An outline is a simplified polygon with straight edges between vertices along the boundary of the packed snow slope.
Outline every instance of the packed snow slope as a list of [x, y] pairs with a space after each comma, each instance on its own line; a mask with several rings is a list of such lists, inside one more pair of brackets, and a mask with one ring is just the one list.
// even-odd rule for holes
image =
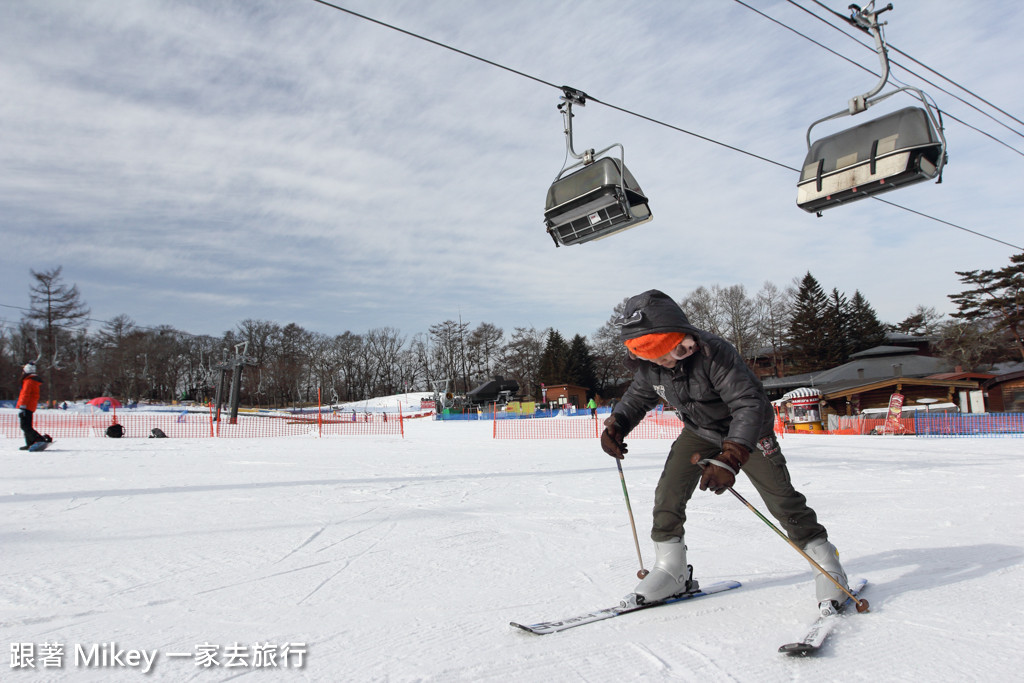
[[[817, 658], [786, 658], [776, 648], [802, 634], [816, 613], [807, 562], [733, 497], [698, 492], [690, 507], [687, 540], [699, 580], [739, 579], [743, 588], [700, 600], [662, 607], [548, 636], [535, 636], [510, 627], [508, 622], [552, 620], [615, 604], [635, 586], [638, 564], [617, 469], [595, 440], [493, 441], [490, 423], [408, 421], [404, 437], [302, 437], [257, 440], [89, 439], [59, 441], [42, 453], [18, 452], [15, 439], [0, 440], [0, 635], [9, 658], [0, 668], [3, 681], [629, 681], [1020, 681], [1024, 649], [1024, 557], [1021, 506], [1024, 501], [1024, 438], [929, 439], [906, 437], [787, 436], [782, 442], [795, 482], [829, 529], [851, 575], [869, 578], [870, 613], [848, 615]], [[633, 441], [623, 466], [647, 564], [654, 554], [647, 536], [653, 492], [670, 441]], [[761, 501], [742, 477], [736, 489], [755, 504]]]

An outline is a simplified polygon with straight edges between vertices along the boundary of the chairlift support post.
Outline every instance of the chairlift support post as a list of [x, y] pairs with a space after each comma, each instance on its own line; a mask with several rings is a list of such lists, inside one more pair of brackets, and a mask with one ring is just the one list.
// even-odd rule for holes
[[[544, 216], [548, 232], [556, 246], [578, 244], [602, 238], [648, 221], [652, 219], [647, 198], [624, 163], [624, 147], [618, 142], [596, 152], [592, 147], [578, 154], [573, 146], [572, 105], [585, 106], [587, 95], [579, 90], [563, 85], [562, 103], [557, 106], [563, 115], [567, 154], [578, 161], [563, 167], [548, 190]], [[614, 148], [619, 150], [618, 157], [602, 156]]]
[[[808, 151], [799, 177], [797, 203], [800, 208], [820, 216], [825, 209], [918, 182], [935, 179], [939, 182], [947, 159], [946, 142], [941, 121], [924, 93], [916, 87], [904, 86], [879, 95], [889, 78], [889, 55], [877, 16], [892, 9], [892, 3], [875, 12], [873, 0], [865, 10], [853, 4], [850, 23], [873, 36], [882, 71], [879, 82], [869, 91], [850, 100], [846, 109], [817, 120], [808, 128], [806, 137]], [[818, 124], [845, 116], [856, 115], [900, 92], [908, 92], [921, 101], [923, 107], [909, 107], [811, 142], [811, 131]]]
[[241, 377], [244, 366], [257, 366], [258, 364], [255, 359], [246, 355], [248, 341], [235, 345], [235, 357], [229, 362], [219, 364], [214, 367], [222, 372], [217, 391], [214, 421], [220, 421], [223, 402], [222, 401], [223, 393], [229, 372], [231, 375], [231, 380], [228, 400], [229, 404], [229, 424], [236, 424], [238, 415]]

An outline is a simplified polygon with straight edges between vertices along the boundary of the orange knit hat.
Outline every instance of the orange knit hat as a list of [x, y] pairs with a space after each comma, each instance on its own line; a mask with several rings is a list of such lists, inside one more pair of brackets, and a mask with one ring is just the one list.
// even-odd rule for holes
[[630, 339], [625, 340], [624, 343], [629, 350], [637, 356], [645, 359], [652, 360], [659, 358], [670, 352], [686, 338], [686, 334], [681, 332], [668, 332], [664, 333], [653, 333]]

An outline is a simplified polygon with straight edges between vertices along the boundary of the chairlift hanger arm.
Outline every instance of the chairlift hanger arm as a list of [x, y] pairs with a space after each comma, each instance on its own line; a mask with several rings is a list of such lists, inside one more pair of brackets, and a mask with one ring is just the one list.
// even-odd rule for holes
[[570, 169], [591, 164], [597, 159], [617, 146], [620, 150], [619, 159], [624, 168], [624, 147], [619, 143], [614, 143], [598, 151], [591, 148], [585, 150], [581, 153], [577, 153], [574, 148], [572, 120], [574, 116], [572, 109], [573, 103], [584, 107], [589, 96], [581, 90], [567, 86], [562, 86], [563, 95], [560, 99], [561, 103], [556, 107], [562, 112], [564, 123], [564, 132], [566, 139], [566, 149], [568, 154], [579, 162], [564, 166], [556, 177], [556, 181], [564, 175]]
[[816, 121], [808, 128], [806, 138], [808, 151], [811, 147], [811, 130], [820, 123], [848, 115], [852, 116], [863, 111], [897, 93], [906, 91], [915, 94], [921, 101], [928, 116], [941, 140], [944, 153], [946, 144], [943, 128], [932, 107], [928, 102], [924, 93], [918, 88], [911, 86], [900, 87], [882, 95], [878, 95], [888, 80], [890, 69], [886, 45], [881, 28], [885, 23], [879, 24], [878, 17], [883, 13], [893, 9], [892, 2], [880, 10], [874, 11], [874, 0], [864, 9], [855, 4], [848, 5], [852, 15], [847, 21], [852, 25], [872, 35], [875, 39], [876, 49], [882, 69], [882, 73], [878, 82], [873, 89], [862, 95], [856, 96], [849, 101], [847, 109], [825, 117]]
[[887, 50], [881, 28], [884, 24], [879, 24], [877, 16], [894, 8], [891, 3], [881, 10], [874, 11], [874, 0], [872, 0], [866, 9], [862, 9], [853, 3], [848, 7], [853, 11], [849, 22], [854, 26], [872, 35], [875, 42], [875, 47], [882, 69], [880, 79], [874, 88], [862, 95], [856, 96], [849, 101], [849, 113], [853, 115], [866, 110], [871, 104], [870, 100], [882, 90], [888, 80], [890, 69]]
[[[562, 86], [563, 94], [558, 109], [562, 112], [564, 123], [564, 133], [566, 137], [566, 148], [569, 155], [576, 159], [583, 161], [584, 165], [592, 163], [595, 157], [594, 149], [587, 149], [581, 154], [576, 152], [573, 145], [573, 135], [572, 120], [574, 116], [572, 112], [573, 103], [585, 107], [587, 96], [583, 91], [567, 86]], [[562, 173], [567, 169], [563, 168]]]

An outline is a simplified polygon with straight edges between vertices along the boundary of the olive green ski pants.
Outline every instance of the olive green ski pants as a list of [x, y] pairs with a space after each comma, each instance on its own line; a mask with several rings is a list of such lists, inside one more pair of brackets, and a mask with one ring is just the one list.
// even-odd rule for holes
[[[762, 438], [741, 471], [748, 477], [767, 507], [770, 514], [777, 519], [792, 541], [802, 547], [815, 538], [827, 535], [825, 527], [818, 523], [815, 511], [808, 506], [805, 497], [793, 488], [784, 456], [774, 436]], [[700, 453], [701, 459], [714, 457], [722, 451], [720, 446], [684, 429], [672, 446], [656, 489], [651, 538], [657, 543], [683, 537], [686, 518], [686, 505], [698, 485], [702, 471], [701, 466], [690, 463], [693, 453]]]

